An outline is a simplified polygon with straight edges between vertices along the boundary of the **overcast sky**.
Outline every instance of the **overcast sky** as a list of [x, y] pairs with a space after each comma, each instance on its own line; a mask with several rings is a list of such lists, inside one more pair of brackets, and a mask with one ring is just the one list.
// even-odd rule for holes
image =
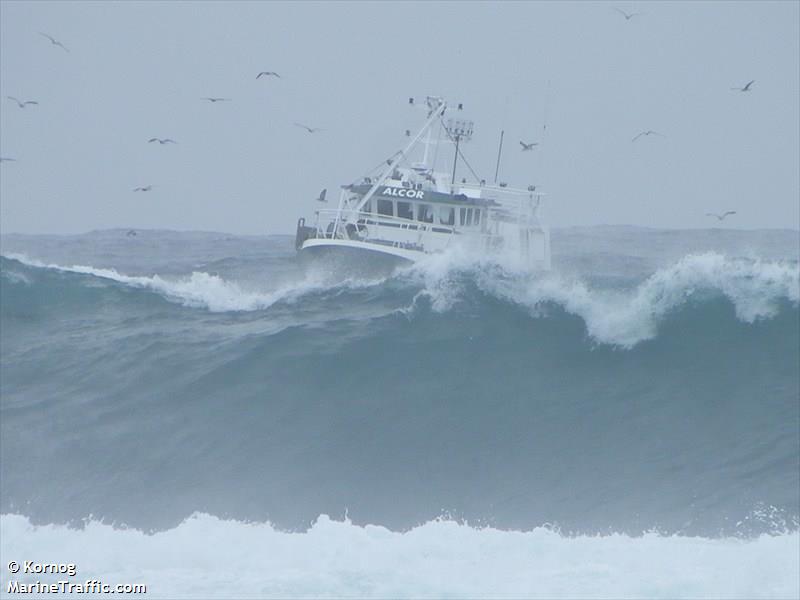
[[[482, 177], [492, 180], [500, 128], [507, 132], [501, 179], [515, 185], [539, 184], [548, 194], [546, 217], [551, 225], [627, 224], [679, 228], [713, 226], [705, 212], [739, 211], [725, 226], [749, 228], [799, 228], [800, 219], [800, 2], [431, 3], [119, 2], [0, 2], [0, 156], [17, 159], [0, 164], [0, 228], [2, 232], [73, 233], [112, 227], [195, 229], [255, 234], [293, 232], [298, 216], [310, 215], [320, 189], [348, 183], [403, 146], [405, 129], [421, 123], [424, 114], [407, 106], [408, 96], [438, 95], [465, 106], [463, 116], [475, 120], [475, 135], [463, 152]], [[542, 142], [534, 152], [521, 153], [518, 140]], [[6, 95], [40, 102], [20, 110]], [[312, 135], [293, 125], [296, 120], [325, 130]], [[178, 145], [147, 144], [153, 136], [174, 138]], [[64, 43], [69, 54], [38, 34], [45, 31]], [[630, 141], [638, 132], [649, 129], [665, 134]], [[276, 70], [283, 78], [255, 78], [261, 70]], [[615, 9], [645, 13], [626, 21]], [[749, 94], [730, 90], [756, 79]], [[208, 103], [203, 96], [231, 97], [232, 102]], [[134, 186], [154, 185], [150, 193], [133, 193]]]

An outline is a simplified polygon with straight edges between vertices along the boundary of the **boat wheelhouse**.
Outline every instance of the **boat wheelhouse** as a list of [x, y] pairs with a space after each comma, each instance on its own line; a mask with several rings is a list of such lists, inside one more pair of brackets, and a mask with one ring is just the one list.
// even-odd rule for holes
[[[427, 120], [405, 149], [386, 161], [386, 168], [376, 177], [365, 177], [359, 181], [342, 187], [337, 208], [317, 210], [312, 224], [301, 218], [298, 222], [295, 246], [302, 257], [347, 257], [393, 264], [414, 262], [427, 255], [458, 247], [483, 254], [504, 255], [517, 259], [530, 268], [550, 269], [549, 231], [541, 223], [539, 216], [543, 195], [532, 186], [524, 190], [511, 188], [503, 183], [491, 185], [482, 180], [455, 182], [455, 169], [460, 153], [459, 144], [472, 134], [471, 122], [452, 120], [446, 125], [442, 118], [448, 106], [441, 98], [426, 99]], [[456, 149], [452, 174], [435, 171], [428, 163], [431, 145], [435, 147], [443, 140], [432, 140], [432, 127], [438, 123]], [[422, 161], [408, 164], [418, 144], [425, 146]]]

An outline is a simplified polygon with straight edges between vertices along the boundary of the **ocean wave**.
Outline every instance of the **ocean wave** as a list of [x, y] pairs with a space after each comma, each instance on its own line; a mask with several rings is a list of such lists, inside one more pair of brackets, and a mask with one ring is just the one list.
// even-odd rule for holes
[[[473, 527], [447, 520], [433, 520], [403, 533], [372, 525], [360, 526], [322, 516], [304, 533], [284, 533], [267, 524], [229, 521], [198, 513], [175, 528], [153, 534], [90, 521], [80, 530], [58, 525], [35, 526], [24, 516], [7, 514], [0, 517], [2, 564], [34, 558], [39, 562], [76, 564], [76, 582], [95, 579], [108, 583], [144, 583], [149, 597], [397, 597], [438, 598], [442, 597], [615, 598], [659, 597], [796, 598], [800, 592], [800, 537], [796, 531], [750, 539], [667, 536], [652, 532], [636, 537], [619, 534], [569, 537], [545, 526], [524, 532]], [[19, 575], [19, 582], [55, 581], [65, 576]]]
[[549, 304], [557, 304], [569, 313], [581, 317], [586, 325], [588, 335], [598, 342], [630, 347], [656, 336], [659, 324], [665, 316], [691, 302], [722, 295], [733, 304], [738, 320], [749, 323], [773, 317], [778, 313], [782, 300], [797, 305], [800, 300], [800, 271], [796, 263], [777, 262], [743, 259], [733, 259], [714, 253], [686, 256], [674, 265], [656, 272], [631, 291], [598, 290], [589, 288], [584, 282], [566, 280], [558, 276], [547, 276], [530, 281], [489, 277], [480, 277], [480, 286], [491, 293], [527, 307], [537, 316]]
[[[135, 277], [108, 269], [32, 266], [2, 258], [2, 373], [4, 446], [2, 513], [22, 513], [38, 522], [68, 522], [93, 513], [99, 520], [174, 532], [187, 531], [183, 519], [196, 512], [299, 529], [321, 514], [341, 516], [346, 507], [356, 523], [374, 522], [402, 530], [446, 512], [461, 519], [502, 528], [527, 529], [553, 522], [572, 534], [614, 533], [635, 535], [657, 528], [662, 534], [754, 537], [783, 530], [758, 503], [779, 509], [779, 517], [797, 528], [798, 263], [740, 259], [705, 253], [687, 256], [650, 276], [599, 282], [554, 273], [533, 275], [463, 256], [436, 256], [385, 279], [346, 282], [299, 278], [290, 257], [275, 270], [274, 290], [254, 289], [262, 272], [233, 263], [216, 275], [153, 276], [136, 265]], [[89, 480], [74, 494], [75, 478]], [[141, 488], [143, 472], [152, 485]]]
[[[473, 292], [522, 307], [534, 318], [546, 317], [553, 306], [583, 319], [588, 337], [596, 342], [627, 348], [656, 337], [660, 325], [668, 315], [692, 303], [722, 296], [732, 303], [737, 318], [746, 323], [774, 317], [784, 302], [796, 305], [800, 302], [800, 269], [797, 262], [734, 258], [715, 253], [689, 255], [626, 289], [592, 287], [581, 279], [570, 278], [558, 273], [532, 274], [452, 251], [430, 257], [389, 277], [369, 279], [335, 279], [329, 272], [309, 271], [268, 291], [254, 289], [245, 282], [229, 281], [215, 274], [197, 271], [183, 277], [166, 279], [160, 276], [128, 276], [113, 270], [80, 265], [68, 266], [47, 264], [19, 255], [6, 256], [30, 267], [87, 275], [150, 291], [181, 305], [216, 312], [243, 312], [265, 310], [279, 303], [300, 303], [305, 298], [316, 294], [348, 304], [362, 300], [347, 296], [354, 291], [373, 290], [380, 296], [402, 299], [392, 310], [412, 316], [423, 304], [438, 313], [448, 312], [465, 303], [480, 302]], [[24, 274], [16, 274], [17, 282], [26, 279]], [[369, 319], [376, 316], [375, 312], [365, 311]], [[399, 288], [411, 294], [396, 294]]]
[[556, 272], [534, 275], [458, 253], [434, 256], [416, 265], [406, 273], [420, 284], [421, 290], [414, 299], [427, 298], [434, 311], [446, 312], [463, 301], [467, 280], [473, 281], [483, 293], [526, 308], [534, 318], [548, 315], [548, 307], [553, 305], [584, 320], [588, 336], [597, 342], [630, 348], [657, 335], [659, 325], [667, 315], [693, 302], [723, 296], [733, 304], [738, 319], [747, 323], [774, 317], [780, 309], [782, 302], [800, 304], [800, 269], [796, 261], [763, 261], [758, 259], [732, 258], [716, 253], [687, 255], [675, 264], [657, 271], [631, 289], [622, 290], [593, 288], [581, 280], [568, 278]]
[[[337, 288], [350, 288], [367, 287], [377, 282], [370, 280], [361, 281], [353, 279], [332, 283], [326, 273], [309, 271], [303, 278], [267, 292], [250, 290], [236, 282], [226, 280], [218, 275], [197, 270], [184, 277], [165, 279], [157, 274], [152, 276], [128, 276], [113, 269], [79, 265], [65, 266], [54, 264], [47, 264], [20, 254], [10, 254], [3, 257], [33, 268], [56, 270], [60, 272], [87, 275], [154, 292], [169, 300], [188, 307], [206, 309], [212, 312], [246, 312], [266, 309], [278, 302], [292, 302], [309, 293]], [[23, 274], [11, 273], [12, 282], [30, 282]]]

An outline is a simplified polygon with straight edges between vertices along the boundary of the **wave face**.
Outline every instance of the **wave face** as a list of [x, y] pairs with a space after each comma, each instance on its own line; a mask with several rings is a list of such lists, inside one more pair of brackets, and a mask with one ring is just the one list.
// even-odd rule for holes
[[[643, 534], [754, 537], [798, 530], [800, 452], [800, 299], [796, 233], [662, 232], [600, 229], [555, 232], [555, 271], [531, 276], [467, 256], [442, 255], [389, 277], [367, 279], [321, 270], [301, 271], [287, 238], [240, 238], [202, 234], [104, 232], [71, 238], [5, 236], [0, 281], [2, 512], [22, 515], [32, 523], [76, 523], [88, 518], [147, 531], [185, 531], [187, 517], [200, 512], [209, 528], [220, 519], [271, 524], [279, 530], [317, 531], [319, 515], [352, 519], [342, 540], [368, 522], [394, 530], [439, 531], [431, 521], [444, 515], [458, 523], [526, 531], [547, 525], [564, 535]], [[548, 546], [547, 533], [525, 538]]]

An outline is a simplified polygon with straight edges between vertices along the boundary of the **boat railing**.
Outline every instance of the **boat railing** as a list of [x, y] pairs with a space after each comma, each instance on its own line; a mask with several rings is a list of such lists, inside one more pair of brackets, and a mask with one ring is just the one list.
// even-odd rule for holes
[[319, 237], [335, 238], [343, 235], [341, 229], [348, 224], [353, 224], [359, 231], [359, 226], [367, 227], [372, 226], [394, 228], [425, 233], [433, 232], [438, 233], [456, 233], [457, 229], [456, 225], [450, 225], [433, 222], [428, 222], [369, 212], [353, 212], [345, 208], [343, 209], [322, 209], [315, 212], [317, 219], [315, 225]]
[[[446, 225], [437, 222], [431, 223], [368, 212], [354, 212], [344, 209], [323, 209], [315, 211], [316, 221], [314, 225], [308, 228], [316, 232], [311, 237], [326, 239], [356, 240], [410, 249], [424, 250], [428, 245], [432, 235], [447, 233], [445, 246], [449, 246], [464, 235], [474, 240], [478, 238], [480, 247], [490, 251], [504, 245], [504, 236], [498, 233], [493, 223], [497, 221], [531, 227], [537, 227], [538, 223], [501, 210], [497, 215], [487, 217], [486, 228], [477, 229]], [[392, 240], [392, 236], [380, 235], [390, 229], [409, 231], [418, 234], [416, 238], [401, 240]]]
[[[481, 235], [492, 236], [496, 234], [491, 231], [479, 230], [470, 227], [442, 224], [438, 220], [429, 222], [369, 212], [354, 212], [345, 208], [340, 209], [322, 209], [315, 211], [316, 219], [314, 226], [317, 237], [331, 239], [349, 237], [345, 230], [347, 224], [353, 224], [360, 235], [364, 235], [365, 239], [371, 239], [375, 237], [369, 227], [398, 229], [402, 231], [413, 231], [426, 236], [431, 233]], [[523, 210], [521, 206], [498, 206], [488, 212], [486, 218], [488, 222], [500, 221], [527, 227], [541, 227], [537, 212]], [[367, 227], [365, 236], [363, 229]]]
[[491, 196], [501, 198], [512, 198], [527, 197], [531, 198], [544, 196], [544, 193], [536, 190], [535, 186], [531, 186], [527, 189], [518, 188], [514, 188], [506, 186], [490, 184], [462, 183], [455, 183], [450, 186], [455, 193], [463, 193], [463, 190], [473, 190], [481, 192], [481, 197]]

